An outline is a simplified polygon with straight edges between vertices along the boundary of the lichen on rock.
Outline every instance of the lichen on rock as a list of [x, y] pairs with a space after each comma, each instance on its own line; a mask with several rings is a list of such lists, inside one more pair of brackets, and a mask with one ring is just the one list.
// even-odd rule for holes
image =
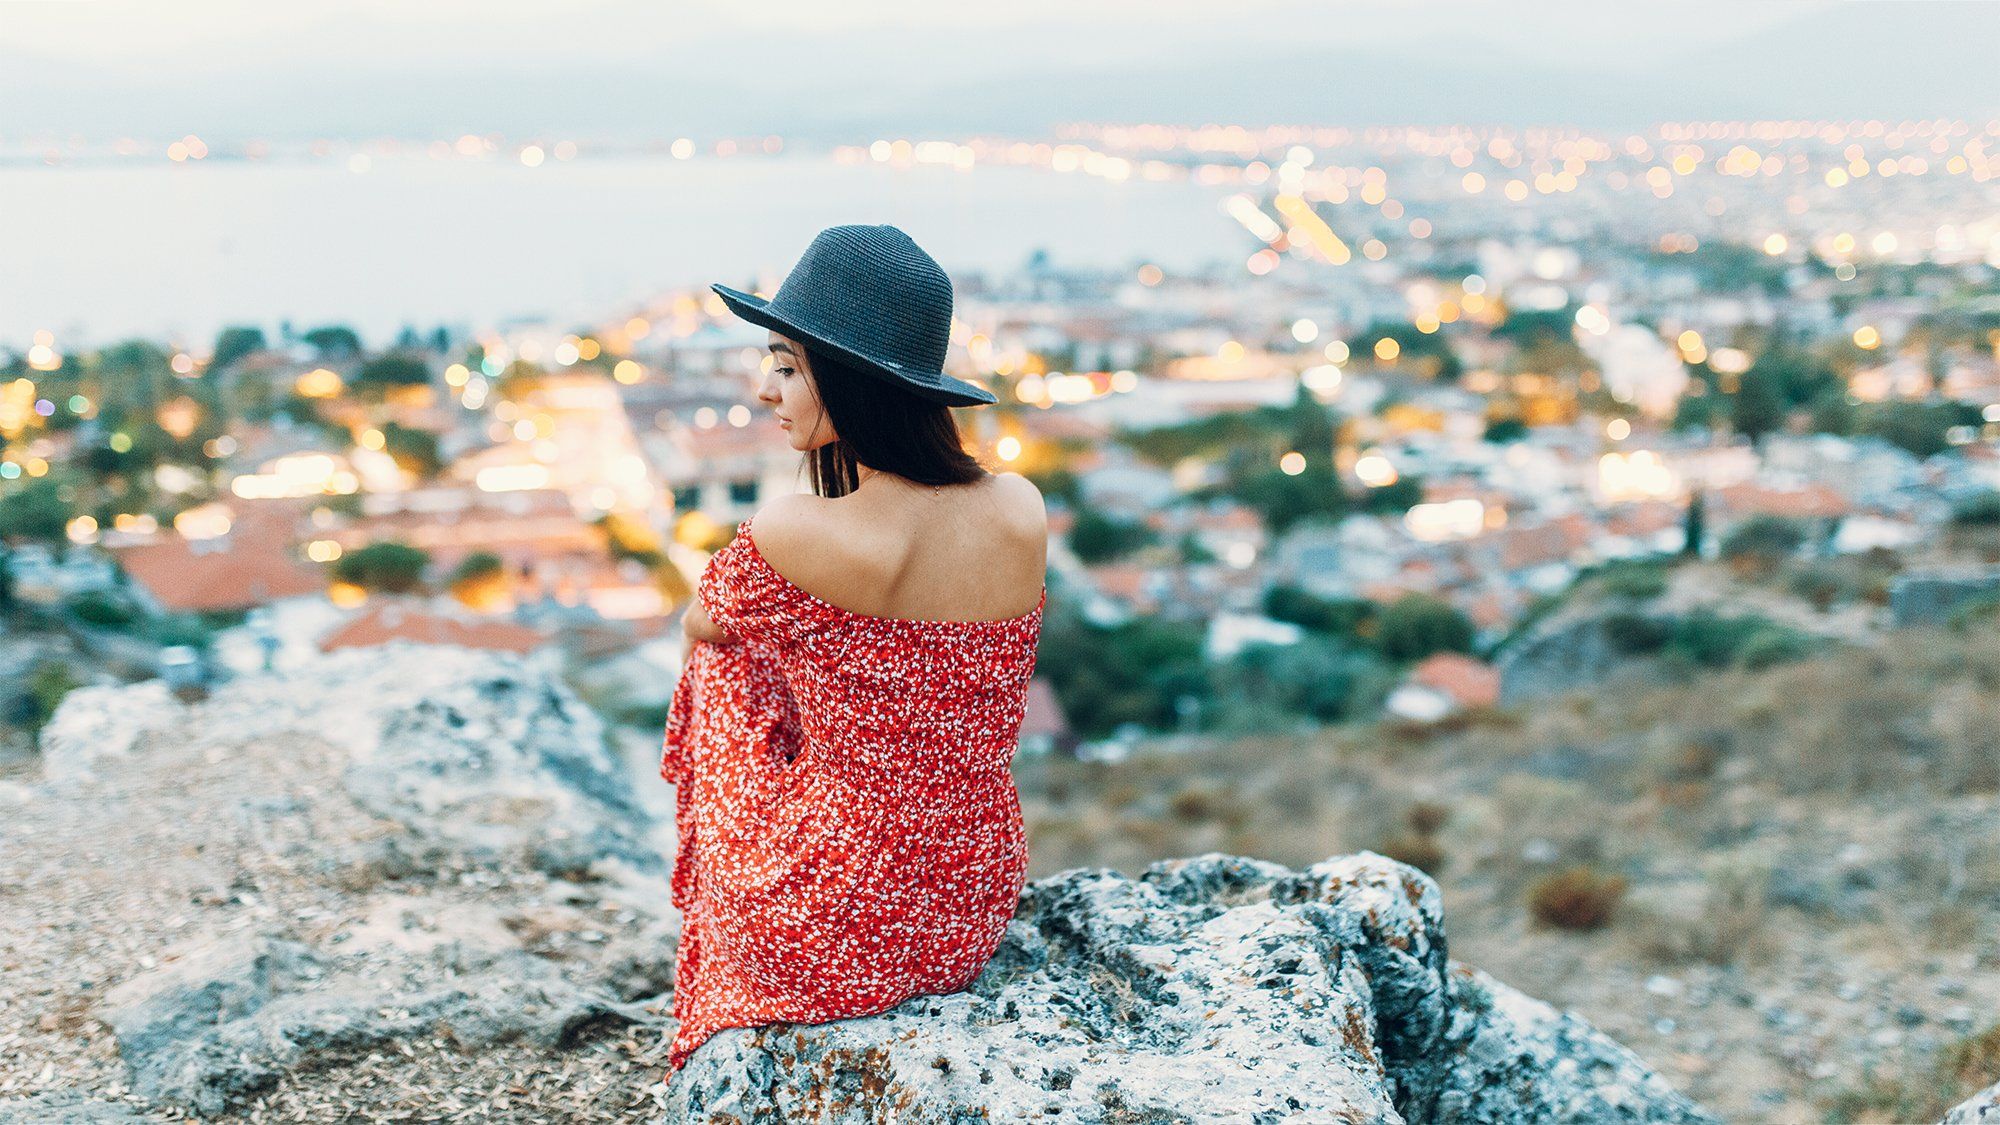
[[1136, 880], [1106, 869], [1075, 870], [1031, 884], [995, 958], [965, 992], [917, 997], [879, 1015], [818, 1025], [784, 1024], [719, 1032], [671, 1082], [666, 1122], [719, 1120], [956, 1121], [1001, 1106], [1067, 1122], [1252, 1121], [1706, 1122], [1714, 1119], [1577, 1016], [1555, 1010], [1447, 957], [1440, 890], [1420, 871], [1372, 853], [1332, 858], [1300, 871], [1253, 859], [1212, 853], [1154, 864]]

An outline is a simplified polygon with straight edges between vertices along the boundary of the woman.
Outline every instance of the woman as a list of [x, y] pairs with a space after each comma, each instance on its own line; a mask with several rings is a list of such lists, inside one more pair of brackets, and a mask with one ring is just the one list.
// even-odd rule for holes
[[779, 497], [752, 514], [704, 569], [683, 622], [690, 652], [669, 713], [661, 771], [676, 786], [679, 851], [672, 896], [682, 915], [668, 1079], [715, 1030], [779, 1022], [816, 1023], [882, 1012], [915, 995], [952, 992], [970, 984], [998, 946], [1026, 878], [1027, 853], [1018, 797], [1009, 771], [1046, 602], [1046, 518], [1040, 491], [1017, 473], [990, 473], [963, 449], [949, 406], [993, 403], [990, 392], [943, 374], [953, 295], [945, 272], [900, 229], [852, 224], [822, 231], [769, 302], [719, 284], [712, 287], [738, 315], [769, 330], [770, 361], [757, 390], [809, 467], [813, 493]]

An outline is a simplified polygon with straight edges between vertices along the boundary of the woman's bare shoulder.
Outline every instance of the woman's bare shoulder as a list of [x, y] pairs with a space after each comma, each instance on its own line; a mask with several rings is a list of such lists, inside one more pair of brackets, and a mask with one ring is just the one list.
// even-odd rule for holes
[[750, 518], [758, 551], [768, 560], [791, 557], [800, 553], [808, 553], [811, 545], [824, 541], [827, 521], [831, 516], [824, 498], [804, 492], [775, 496], [759, 507]]
[[1047, 531], [1047, 517], [1045, 501], [1040, 489], [1027, 477], [1012, 470], [994, 474], [994, 486], [999, 489], [1009, 506], [1009, 510], [1019, 517], [1022, 527], [1045, 536]]

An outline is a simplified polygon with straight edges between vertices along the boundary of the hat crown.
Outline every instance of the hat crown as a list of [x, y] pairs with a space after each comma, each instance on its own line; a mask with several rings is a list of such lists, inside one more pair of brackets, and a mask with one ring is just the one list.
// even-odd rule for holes
[[852, 224], [829, 227], [819, 233], [783, 281], [770, 303], [770, 310], [844, 346], [915, 373], [941, 372], [947, 355], [953, 308], [953, 285], [943, 268], [906, 233], [891, 225]]

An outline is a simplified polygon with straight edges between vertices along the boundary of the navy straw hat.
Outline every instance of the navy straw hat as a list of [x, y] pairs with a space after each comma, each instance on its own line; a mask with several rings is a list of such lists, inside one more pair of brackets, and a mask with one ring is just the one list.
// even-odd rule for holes
[[951, 405], [984, 405], [998, 401], [991, 392], [943, 373], [953, 309], [953, 287], [942, 267], [895, 225], [855, 225], [831, 226], [818, 234], [769, 300], [718, 283], [710, 287], [744, 320], [798, 339], [925, 398]]

